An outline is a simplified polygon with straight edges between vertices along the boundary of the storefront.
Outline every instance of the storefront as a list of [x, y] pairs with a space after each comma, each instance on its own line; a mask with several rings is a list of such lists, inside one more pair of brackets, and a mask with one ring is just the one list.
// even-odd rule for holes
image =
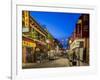
[[84, 57], [86, 57], [85, 55], [83, 58], [84, 53], [84, 49], [85, 39], [78, 39], [74, 40], [70, 47], [70, 49], [72, 52], [72, 53], [76, 52], [75, 53], [77, 57], [77, 59], [81, 60], [79, 61], [84, 61]]
[[23, 38], [22, 43], [22, 62], [25, 63], [30, 63], [34, 62], [34, 56], [33, 55], [35, 50], [36, 44], [34, 41], [28, 38], [23, 37], [22, 40]]

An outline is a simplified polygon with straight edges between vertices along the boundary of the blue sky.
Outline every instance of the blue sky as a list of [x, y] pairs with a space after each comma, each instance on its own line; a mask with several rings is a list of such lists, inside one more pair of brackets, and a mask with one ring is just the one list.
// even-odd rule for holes
[[56, 12], [42, 12], [30, 11], [30, 15], [40, 24], [43, 25], [45, 25], [49, 32], [56, 38], [60, 40], [63, 39], [65, 39], [72, 35], [72, 33], [75, 27], [77, 21], [81, 14], [79, 13], [64, 13], [58, 12], [60, 13]]

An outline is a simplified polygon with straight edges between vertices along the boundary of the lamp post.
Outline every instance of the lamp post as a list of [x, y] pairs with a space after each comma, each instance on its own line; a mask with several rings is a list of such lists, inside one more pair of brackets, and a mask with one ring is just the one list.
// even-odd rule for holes
[[47, 39], [46, 42], [49, 50], [49, 45], [50, 41]]

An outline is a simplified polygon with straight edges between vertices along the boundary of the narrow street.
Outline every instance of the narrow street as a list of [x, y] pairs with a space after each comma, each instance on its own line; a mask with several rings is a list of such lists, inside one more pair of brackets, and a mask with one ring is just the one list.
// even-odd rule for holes
[[[23, 69], [36, 68], [49, 68], [54, 67], [52, 68], [59, 67], [68, 67], [89, 66], [90, 64], [90, 60], [89, 55], [90, 57], [89, 50], [89, 39], [89, 14], [73, 13], [52, 13], [42, 12], [26, 11], [22, 11], [22, 49], [22, 67]], [[46, 18], [49, 16], [51, 18]], [[36, 17], [39, 16], [40, 18]], [[46, 23], [43, 23], [44, 21]], [[58, 20], [55, 19], [57, 18]], [[60, 22], [58, 21], [61, 20]], [[50, 26], [53, 25], [55, 26]], [[54, 16], [54, 20], [53, 18]], [[43, 22], [41, 22], [42, 20]], [[68, 23], [66, 23], [67, 21]], [[67, 26], [65, 25], [67, 24]], [[45, 25], [42, 25], [43, 24]]]
[[67, 58], [63, 58], [61, 57], [55, 60], [48, 60], [41, 63], [31, 63], [23, 64], [23, 68], [44, 68], [57, 67], [66, 67], [71, 66], [69, 64], [69, 60]]
[[[72, 62], [70, 62], [67, 58], [61, 57], [58, 58], [54, 60], [45, 60], [40, 63], [40, 61], [37, 62], [39, 63], [27, 63], [23, 64], [23, 69], [36, 68], [51, 68], [55, 67], [53, 68], [58, 67], [72, 67], [72, 65], [73, 67]], [[82, 62], [77, 60], [76, 66], [88, 66], [88, 64]], [[79, 62], [80, 64], [81, 65], [78, 64]]]

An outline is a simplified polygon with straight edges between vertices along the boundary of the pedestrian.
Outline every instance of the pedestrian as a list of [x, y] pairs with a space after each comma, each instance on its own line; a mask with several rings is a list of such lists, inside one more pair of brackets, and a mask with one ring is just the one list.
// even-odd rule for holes
[[72, 61], [72, 65], [75, 66], [77, 65], [77, 57], [75, 53], [75, 51], [73, 52]]
[[39, 56], [40, 60], [39, 58], [40, 62], [41, 63], [42, 63], [44, 55], [43, 57], [43, 53], [40, 53], [40, 58]]
[[86, 48], [84, 48], [83, 53], [83, 62], [86, 63]]

